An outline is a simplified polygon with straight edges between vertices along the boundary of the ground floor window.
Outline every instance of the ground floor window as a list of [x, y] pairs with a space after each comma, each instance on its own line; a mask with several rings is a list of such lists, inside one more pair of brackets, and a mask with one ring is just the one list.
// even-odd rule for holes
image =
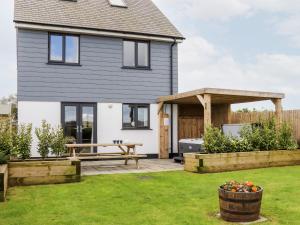
[[150, 127], [150, 105], [148, 104], [123, 104], [123, 117], [122, 128], [125, 129], [149, 129]]

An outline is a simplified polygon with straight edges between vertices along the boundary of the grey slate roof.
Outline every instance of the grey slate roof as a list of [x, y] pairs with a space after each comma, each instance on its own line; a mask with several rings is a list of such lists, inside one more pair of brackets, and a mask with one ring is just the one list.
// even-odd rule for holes
[[65, 26], [77, 28], [86, 28], [107, 31], [112, 31], [128, 33], [135, 33], [153, 35], [168, 37], [174, 37], [183, 39], [182, 35], [171, 23], [155, 5], [151, 0], [125, 0], [127, 4], [128, 8], [112, 7], [107, 0], [77, 0], [77, 2], [72, 1], [54, 0], [15, 0], [15, 22], [25, 22], [49, 25]]

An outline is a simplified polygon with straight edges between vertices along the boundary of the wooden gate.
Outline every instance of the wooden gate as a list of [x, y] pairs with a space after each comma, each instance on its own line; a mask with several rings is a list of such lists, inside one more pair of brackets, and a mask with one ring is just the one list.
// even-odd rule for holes
[[159, 158], [162, 159], [168, 159], [169, 157], [169, 124], [168, 124], [165, 122], [169, 120], [169, 115], [167, 114], [160, 113], [159, 117], [160, 119], [159, 118], [160, 133], [159, 131], [160, 139], [160, 149]]

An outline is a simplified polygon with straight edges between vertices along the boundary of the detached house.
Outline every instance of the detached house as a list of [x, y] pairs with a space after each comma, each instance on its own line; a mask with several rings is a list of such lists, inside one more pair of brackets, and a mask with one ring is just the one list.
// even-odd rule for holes
[[[17, 31], [18, 93], [19, 123], [32, 123], [34, 128], [40, 126], [42, 120], [46, 120], [54, 126], [59, 125], [63, 127], [65, 135], [74, 137], [78, 143], [110, 143], [114, 140], [141, 142], [145, 145], [137, 150], [141, 153], [155, 156], [159, 153], [158, 122], [158, 105], [156, 101], [158, 97], [177, 93], [178, 79], [177, 45], [184, 39], [182, 35], [150, 0], [15, 0], [15, 24]], [[38, 156], [36, 149], [36, 141], [33, 142], [32, 156]], [[173, 113], [176, 117], [177, 107], [173, 105]], [[170, 114], [171, 105], [164, 109]]]

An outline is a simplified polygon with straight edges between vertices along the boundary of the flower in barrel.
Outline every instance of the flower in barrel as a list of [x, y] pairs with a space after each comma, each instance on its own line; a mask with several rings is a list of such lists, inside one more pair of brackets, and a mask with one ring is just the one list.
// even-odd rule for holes
[[233, 180], [228, 182], [220, 186], [221, 189], [232, 192], [242, 192], [246, 193], [253, 192], [257, 192], [261, 190], [261, 188], [253, 183], [252, 181], [247, 181], [243, 183], [241, 183]]

